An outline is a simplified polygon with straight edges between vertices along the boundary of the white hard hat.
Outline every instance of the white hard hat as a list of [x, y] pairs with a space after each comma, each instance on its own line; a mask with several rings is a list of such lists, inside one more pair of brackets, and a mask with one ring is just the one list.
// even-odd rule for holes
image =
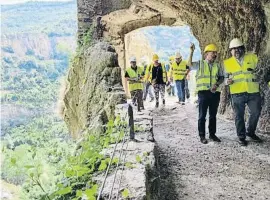
[[135, 56], [131, 56], [129, 60], [131, 61], [129, 62], [136, 62], [136, 57]]
[[234, 38], [233, 41], [232, 39], [229, 45], [229, 49], [238, 47], [243, 46], [244, 46], [243, 42], [238, 38]]
[[178, 51], [175, 55], [175, 58], [181, 58], [182, 57], [180, 53]]

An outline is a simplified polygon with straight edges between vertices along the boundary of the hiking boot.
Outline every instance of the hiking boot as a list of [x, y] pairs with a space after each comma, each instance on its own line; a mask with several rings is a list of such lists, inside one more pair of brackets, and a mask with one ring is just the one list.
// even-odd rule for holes
[[201, 143], [205, 144], [209, 143], [208, 142], [204, 136], [200, 136], [200, 139]]
[[153, 102], [154, 100], [154, 98], [151, 98], [149, 102]]
[[239, 139], [238, 144], [239, 142], [240, 146], [247, 146], [248, 143], [247, 142], [245, 139]]
[[163, 105], [165, 105], [165, 99], [163, 99]]
[[253, 135], [245, 134], [252, 139], [254, 141], [261, 143], [262, 141], [263, 140], [256, 135], [257, 134], [251, 134]]
[[185, 105], [185, 102], [181, 102], [181, 105]]
[[155, 107], [158, 108], [159, 106], [159, 102], [156, 102], [156, 103]]
[[210, 134], [209, 136], [209, 140], [210, 139], [216, 142], [221, 142], [221, 140], [214, 134]]

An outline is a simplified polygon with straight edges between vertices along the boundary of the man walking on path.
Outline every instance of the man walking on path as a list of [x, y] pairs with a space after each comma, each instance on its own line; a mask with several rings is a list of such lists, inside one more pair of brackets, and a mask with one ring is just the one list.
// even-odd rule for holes
[[136, 57], [132, 56], [130, 59], [130, 63], [131, 67], [127, 68], [125, 75], [125, 79], [126, 78], [128, 82], [129, 90], [131, 94], [132, 101], [134, 105], [137, 105], [138, 111], [141, 111], [141, 109], [144, 109], [143, 100], [143, 71], [144, 71], [143, 67], [138, 67], [136, 64]]
[[[196, 76], [196, 90], [198, 93], [199, 112], [198, 127], [199, 134], [200, 140], [203, 144], [207, 144], [208, 142], [205, 137], [206, 133], [205, 132], [205, 126], [207, 111], [209, 108], [209, 127], [208, 125], [209, 133], [209, 139], [210, 139], [216, 142], [222, 142], [216, 135], [216, 116], [219, 104], [220, 98], [220, 85], [224, 82], [224, 77], [222, 67], [216, 62], [217, 54], [217, 48], [215, 44], [210, 44], [205, 47], [204, 51], [204, 55], [205, 59], [191, 64], [193, 67], [198, 69]], [[192, 57], [195, 47], [191, 47]]]
[[[262, 141], [255, 133], [261, 110], [261, 97], [259, 91], [259, 84], [257, 80], [254, 72], [258, 62], [258, 59], [256, 55], [252, 53], [245, 53], [245, 49], [244, 45], [240, 39], [236, 38], [230, 42], [229, 49], [232, 56], [228, 59], [224, 60], [224, 66], [227, 76], [227, 83], [229, 86], [230, 92], [232, 99], [232, 105], [234, 110], [235, 116], [235, 122], [237, 134], [241, 146], [247, 146], [246, 136], [248, 136], [255, 141], [260, 142]], [[245, 106], [247, 105], [249, 109], [249, 116], [247, 129], [245, 126], [245, 121], [244, 117], [245, 113]]]
[[188, 62], [183, 60], [182, 61], [182, 57], [180, 53], [176, 53], [175, 58], [175, 62], [173, 62], [171, 66], [170, 81], [174, 81], [177, 89], [177, 94], [179, 102], [180, 103], [183, 105], [185, 105], [185, 98], [186, 94], [185, 93], [185, 89], [186, 77], [190, 69], [189, 68], [189, 67], [191, 63], [190, 56]]
[[159, 58], [157, 54], [154, 54], [152, 59], [153, 61], [154, 62], [149, 65], [149, 70], [147, 70], [146, 80], [150, 80], [154, 88], [155, 97], [156, 99], [156, 103], [155, 108], [159, 107], [159, 95], [160, 93], [163, 105], [165, 105], [165, 86], [167, 82], [167, 73], [164, 64], [159, 62]]

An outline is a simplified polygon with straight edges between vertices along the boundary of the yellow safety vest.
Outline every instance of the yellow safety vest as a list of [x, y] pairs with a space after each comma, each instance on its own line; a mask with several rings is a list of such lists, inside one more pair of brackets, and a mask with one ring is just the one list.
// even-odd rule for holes
[[[210, 68], [207, 62], [203, 60], [201, 60], [199, 64], [199, 68], [196, 77], [196, 90], [197, 92], [200, 91], [210, 90], [214, 84], [216, 84], [218, 77], [219, 67], [217, 63], [213, 63], [211, 70], [210, 72]], [[219, 88], [218, 86], [217, 91], [220, 92], [220, 87]]]
[[[149, 79], [148, 79], [151, 83], [152, 81], [152, 70], [154, 66], [152, 65], [154, 64], [150, 64], [147, 68], [146, 70], [149, 74], [147, 75], [149, 75]], [[165, 65], [162, 63], [161, 65], [162, 67], [163, 81], [165, 84], [167, 82], [167, 78]]]
[[183, 60], [183, 61], [180, 62], [179, 65], [175, 62], [172, 63], [171, 68], [172, 69], [170, 69], [173, 76], [173, 79], [176, 80], [183, 80], [186, 74], [187, 68], [186, 70], [187, 62]]
[[[128, 74], [130, 78], [135, 78], [142, 77], [142, 76], [144, 69], [143, 67], [138, 67], [137, 65], [137, 69], [136, 71], [130, 67], [126, 71]], [[128, 86], [129, 84], [129, 90], [131, 91], [138, 90], [142, 90], [143, 88], [143, 83], [138, 81], [129, 81]]]
[[231, 94], [235, 94], [247, 92], [248, 93], [255, 93], [259, 92], [259, 84], [254, 74], [253, 73], [257, 65], [258, 61], [257, 55], [250, 53], [244, 55], [243, 64], [241, 67], [234, 56], [226, 60], [224, 60], [224, 64], [225, 70], [227, 74], [232, 76], [233, 84], [229, 85]]

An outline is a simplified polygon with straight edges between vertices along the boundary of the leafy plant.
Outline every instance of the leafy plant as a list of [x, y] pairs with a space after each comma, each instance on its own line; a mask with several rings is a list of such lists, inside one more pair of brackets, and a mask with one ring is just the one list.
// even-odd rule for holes
[[139, 163], [143, 162], [142, 161], [141, 157], [138, 155], [136, 155], [136, 161]]
[[130, 197], [130, 195], [129, 190], [125, 188], [121, 193], [123, 198], [126, 199]]

